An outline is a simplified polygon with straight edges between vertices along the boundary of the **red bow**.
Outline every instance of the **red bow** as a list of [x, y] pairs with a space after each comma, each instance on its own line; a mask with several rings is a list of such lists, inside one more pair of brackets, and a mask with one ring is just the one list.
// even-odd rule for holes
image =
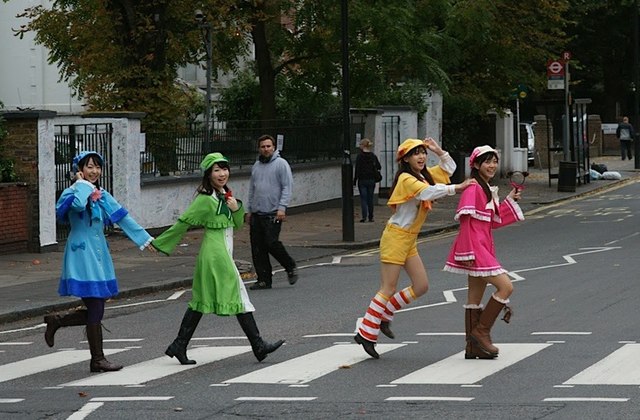
[[230, 189], [226, 191], [224, 196], [225, 200], [227, 200], [233, 196], [232, 194], [232, 190]]

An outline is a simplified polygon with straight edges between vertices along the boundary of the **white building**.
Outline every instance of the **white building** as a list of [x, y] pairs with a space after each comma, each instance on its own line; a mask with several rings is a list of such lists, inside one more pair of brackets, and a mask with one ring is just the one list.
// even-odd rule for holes
[[[5, 108], [10, 110], [23, 109], [51, 110], [61, 113], [77, 113], [85, 110], [82, 99], [75, 97], [67, 82], [61, 81], [57, 65], [48, 63], [48, 49], [35, 43], [33, 33], [28, 33], [21, 39], [14, 35], [14, 30], [27, 23], [27, 19], [16, 17], [27, 8], [38, 5], [50, 5], [52, 1], [42, 0], [12, 0], [6, 3], [0, 1], [0, 102], [4, 103]], [[178, 71], [178, 77], [187, 83], [201, 88], [204, 96], [206, 87], [206, 74], [203, 66], [190, 65]], [[212, 103], [217, 103], [221, 86], [228, 85], [232, 79], [233, 75], [219, 74], [212, 83]]]

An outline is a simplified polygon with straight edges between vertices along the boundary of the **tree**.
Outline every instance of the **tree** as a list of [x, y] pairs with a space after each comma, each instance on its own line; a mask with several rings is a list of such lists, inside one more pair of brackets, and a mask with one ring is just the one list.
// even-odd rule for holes
[[203, 8], [214, 31], [213, 62], [221, 69], [232, 69], [246, 44], [237, 28], [227, 23], [234, 21], [228, 18], [236, 2], [231, 0], [208, 0], [203, 7], [201, 1], [190, 0], [177, 2], [166, 0], [60, 0], [52, 2], [50, 10], [40, 5], [27, 8], [22, 16], [30, 21], [16, 31], [20, 37], [27, 31], [35, 31], [35, 41], [50, 49], [49, 62], [58, 64], [62, 79], [69, 81], [78, 95], [86, 98], [89, 109], [103, 111], [142, 111], [147, 113], [146, 126], [171, 127], [185, 122], [189, 109], [198, 102], [190, 93], [174, 83], [178, 67], [191, 62], [203, 62], [204, 45], [199, 28], [194, 19], [194, 10]]

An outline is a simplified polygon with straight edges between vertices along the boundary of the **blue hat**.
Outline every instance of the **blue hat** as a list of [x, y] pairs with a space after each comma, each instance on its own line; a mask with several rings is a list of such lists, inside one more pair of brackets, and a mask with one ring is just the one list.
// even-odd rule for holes
[[79, 166], [78, 165], [81, 160], [90, 155], [96, 155], [103, 163], [104, 161], [102, 155], [95, 151], [83, 151], [73, 158], [72, 165], [72, 169], [75, 173], [79, 170]]

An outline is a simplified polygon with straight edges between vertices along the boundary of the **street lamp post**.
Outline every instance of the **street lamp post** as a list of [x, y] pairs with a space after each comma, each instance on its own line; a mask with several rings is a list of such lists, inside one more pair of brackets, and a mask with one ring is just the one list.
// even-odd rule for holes
[[207, 21], [206, 17], [201, 10], [195, 10], [195, 18], [198, 23], [198, 27], [202, 30], [203, 34], [206, 56], [206, 87], [205, 110], [205, 134], [204, 139], [207, 153], [212, 152], [212, 146], [210, 143], [210, 130], [211, 126], [210, 122], [211, 116], [211, 97], [212, 83], [211, 79], [212, 67], [212, 37], [211, 24]]
[[634, 73], [634, 119], [633, 124], [636, 129], [634, 145], [634, 156], [635, 154], [634, 165], [634, 169], [640, 169], [640, 131], [638, 131], [640, 128], [640, 100], [639, 96], [640, 84], [639, 76], [640, 56], [639, 46], [640, 38], [639, 34], [640, 28], [640, 1], [636, 0], [635, 5], [635, 12], [633, 16], [634, 22], [634, 67], [633, 65]]
[[342, 174], [342, 221], [343, 241], [348, 241], [353, 242], [355, 239], [354, 231], [353, 202], [353, 188], [352, 184], [353, 178], [350, 141], [350, 108], [349, 85], [349, 53], [348, 30], [348, 9], [347, 0], [341, 0], [341, 39], [342, 61], [342, 101], [343, 123], [343, 151]]

